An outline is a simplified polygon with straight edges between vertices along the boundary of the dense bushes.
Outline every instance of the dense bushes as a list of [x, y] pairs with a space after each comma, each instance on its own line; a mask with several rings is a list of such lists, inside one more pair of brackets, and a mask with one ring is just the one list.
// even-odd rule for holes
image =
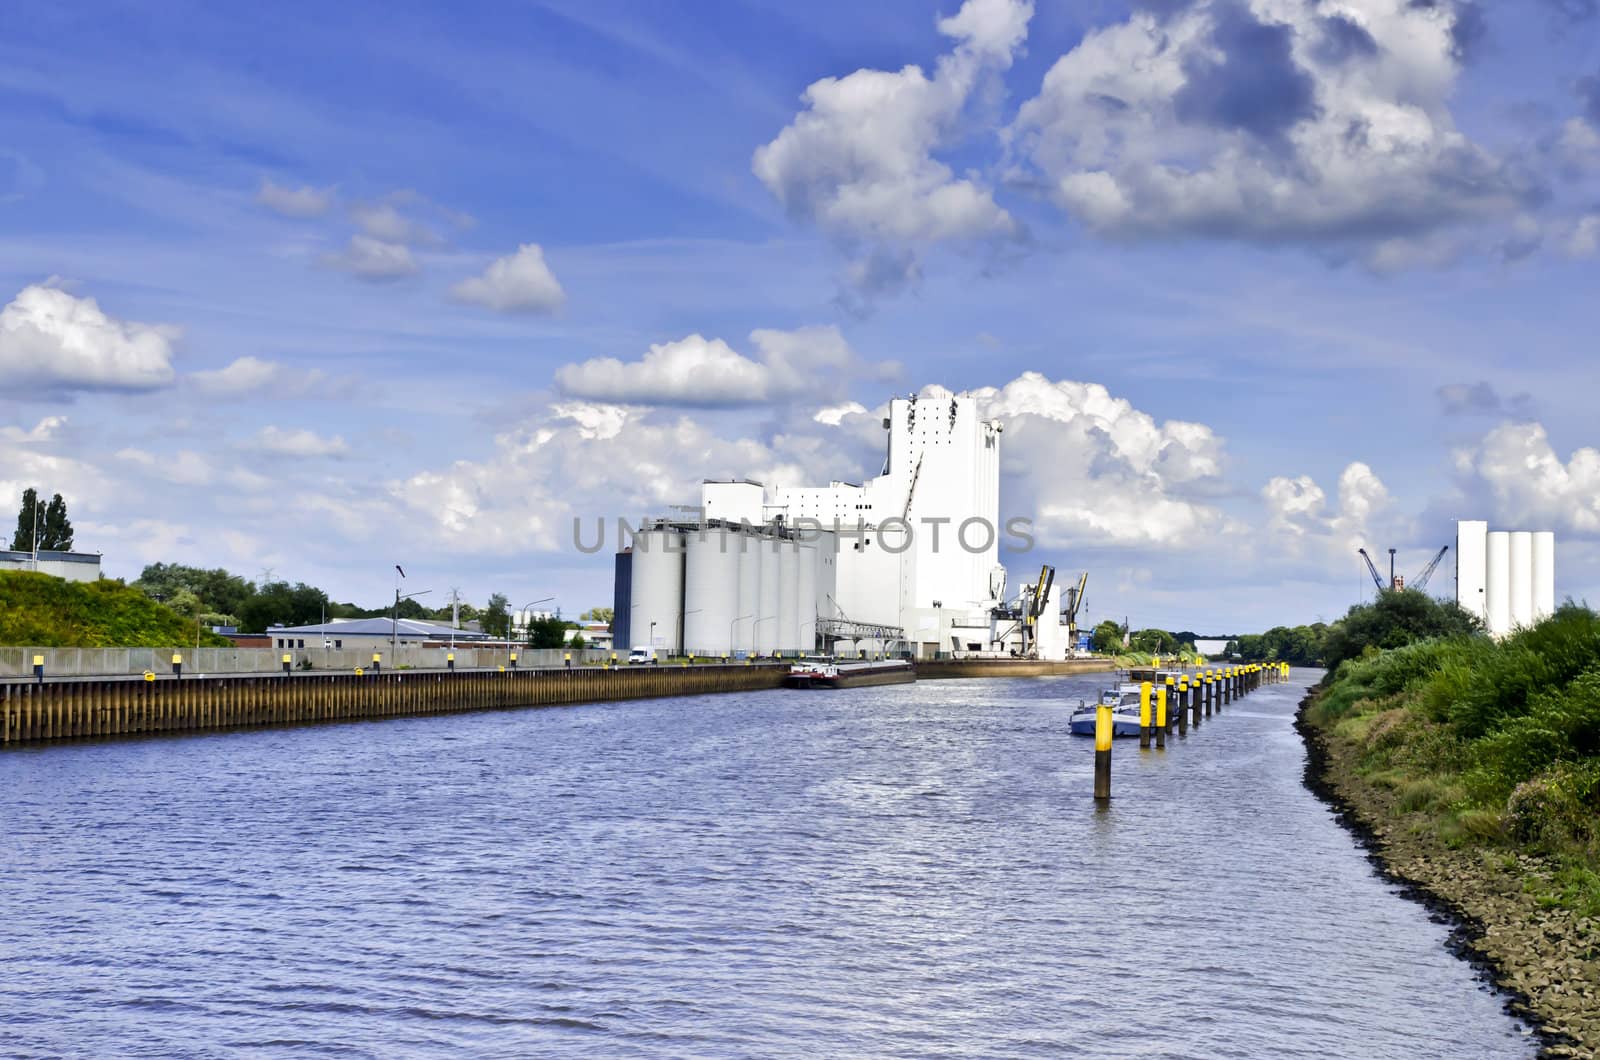
[[[79, 646], [84, 647], [164, 647], [194, 644], [198, 626], [119, 581], [70, 582], [47, 575], [29, 572], [0, 572], [0, 644], [33, 647]], [[200, 643], [209, 647], [231, 643], [206, 631], [200, 633]]]
[[1451, 602], [1440, 601], [1414, 589], [1380, 593], [1374, 603], [1352, 607], [1346, 615], [1327, 630], [1323, 645], [1324, 664], [1330, 671], [1338, 668], [1343, 661], [1360, 657], [1367, 650], [1400, 648], [1418, 641], [1480, 632], [1482, 627], [1477, 619]]
[[[1330, 676], [1312, 713], [1312, 721], [1332, 725], [1362, 745], [1367, 773], [1393, 783], [1402, 794], [1395, 802], [1402, 813], [1432, 817], [1442, 837], [1455, 842], [1508, 842], [1558, 858], [1579, 904], [1600, 913], [1600, 878], [1594, 872], [1600, 849], [1600, 615], [1569, 603], [1544, 621], [1497, 642], [1480, 633], [1457, 632], [1384, 650], [1368, 649], [1344, 660]], [[1451, 793], [1448, 799], [1422, 798], [1424, 783], [1428, 791]]]

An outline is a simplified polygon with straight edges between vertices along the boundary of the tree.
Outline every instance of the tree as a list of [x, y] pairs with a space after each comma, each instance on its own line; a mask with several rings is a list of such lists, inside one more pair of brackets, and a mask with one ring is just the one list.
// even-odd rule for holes
[[603, 622], [611, 625], [614, 619], [614, 607], [593, 607], [581, 614], [580, 619], [586, 621]]
[[146, 566], [134, 586], [153, 598], [166, 602], [170, 607], [182, 592], [192, 593], [202, 602], [204, 611], [221, 616], [236, 616], [257, 590], [247, 579], [220, 568], [205, 569], [177, 564], [154, 563]]
[[1327, 630], [1323, 653], [1325, 664], [1330, 671], [1335, 670], [1344, 660], [1359, 657], [1369, 648], [1384, 649], [1403, 647], [1413, 642], [1430, 638], [1482, 632], [1481, 621], [1452, 602], [1438, 600], [1414, 589], [1381, 592], [1373, 603], [1353, 606], [1345, 616]]
[[301, 583], [292, 586], [286, 582], [266, 582], [241, 608], [239, 614], [241, 632], [262, 633], [271, 625], [305, 625], [317, 623], [325, 612], [327, 598], [320, 589]]
[[581, 634], [576, 634], [569, 643], [568, 641], [568, 646], [571, 650], [578, 651], [584, 650], [587, 646], [587, 643]]
[[44, 511], [36, 511], [38, 504], [37, 490], [31, 486], [23, 492], [21, 507], [18, 514], [16, 530], [11, 543], [11, 550], [32, 552], [39, 532], [42, 532]]
[[1094, 628], [1091, 639], [1091, 649], [1103, 654], [1115, 654], [1123, 649], [1123, 632], [1119, 623], [1109, 619], [1101, 622]]
[[55, 493], [44, 513], [41, 532], [40, 548], [53, 551], [67, 551], [72, 548], [74, 536], [72, 526], [67, 514], [65, 502], [61, 494]]
[[569, 624], [553, 617], [546, 618], [535, 618], [530, 621], [527, 628], [527, 642], [529, 647], [539, 649], [559, 649], [565, 645], [565, 634]]
[[1133, 634], [1130, 643], [1131, 649], [1138, 652], [1157, 654], [1173, 654], [1177, 652], [1178, 643], [1171, 632], [1159, 629], [1145, 629]]
[[489, 599], [487, 606], [481, 613], [481, 628], [483, 632], [499, 637], [510, 637], [510, 618], [507, 595], [500, 593], [493, 593]]

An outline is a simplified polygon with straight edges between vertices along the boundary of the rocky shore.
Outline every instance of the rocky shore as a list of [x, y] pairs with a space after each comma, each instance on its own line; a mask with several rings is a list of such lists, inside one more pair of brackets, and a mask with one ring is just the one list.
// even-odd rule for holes
[[1551, 903], [1552, 867], [1537, 858], [1501, 849], [1448, 847], [1430, 830], [1417, 830], [1406, 823], [1396, 792], [1366, 779], [1355, 768], [1361, 745], [1307, 722], [1304, 703], [1296, 722], [1308, 748], [1307, 785], [1334, 807], [1342, 823], [1356, 834], [1381, 872], [1454, 927], [1451, 945], [1458, 955], [1475, 965], [1508, 995], [1508, 1009], [1534, 1026], [1542, 1041], [1541, 1057], [1600, 1057], [1600, 919], [1578, 916]]

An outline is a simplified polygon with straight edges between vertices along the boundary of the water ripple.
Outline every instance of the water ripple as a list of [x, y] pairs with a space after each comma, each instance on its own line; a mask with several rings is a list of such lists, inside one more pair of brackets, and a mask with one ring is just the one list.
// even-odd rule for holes
[[511, 1056], [1280, 1057], [1525, 1057], [1534, 1051], [1522, 1027], [1442, 944], [1447, 930], [1372, 874], [1363, 856], [1300, 782], [1304, 754], [1289, 725], [1298, 686], [1269, 687], [1158, 754], [1117, 744], [1112, 806], [1098, 811], [1090, 798], [1090, 746], [1066, 735], [1066, 713], [1097, 679], [941, 682], [837, 694], [781, 692], [30, 749], [0, 755], [5, 932], [0, 938], [0, 1019], [8, 1052], [20, 1056]]

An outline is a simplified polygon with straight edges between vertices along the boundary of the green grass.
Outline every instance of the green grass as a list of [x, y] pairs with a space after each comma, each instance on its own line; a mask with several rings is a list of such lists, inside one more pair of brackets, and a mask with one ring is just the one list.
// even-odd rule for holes
[[1600, 916], [1600, 615], [1570, 604], [1545, 621], [1498, 642], [1481, 635], [1461, 635], [1424, 641], [1389, 650], [1369, 649], [1332, 672], [1307, 719], [1357, 750], [1357, 771], [1376, 788], [1392, 792], [1391, 811], [1413, 830], [1431, 831], [1447, 846], [1539, 855], [1555, 866], [1554, 879], [1529, 882], [1547, 903]]
[[[0, 645], [32, 647], [168, 647], [196, 643], [197, 625], [119, 581], [73, 582], [34, 572], [0, 572]], [[232, 642], [202, 629], [198, 642], [203, 646], [225, 646]]]

